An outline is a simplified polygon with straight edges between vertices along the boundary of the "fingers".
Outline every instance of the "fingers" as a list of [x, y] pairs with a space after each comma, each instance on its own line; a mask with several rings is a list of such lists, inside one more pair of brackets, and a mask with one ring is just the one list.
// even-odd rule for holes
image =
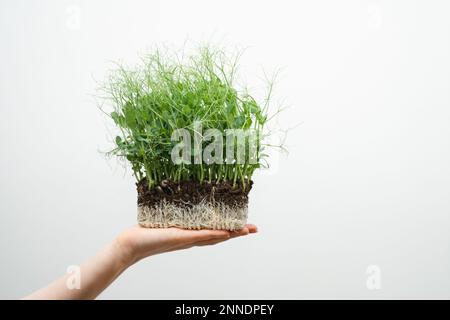
[[230, 237], [232, 238], [236, 238], [236, 237], [248, 235], [250, 233], [248, 228], [246, 227], [243, 228], [243, 229], [235, 231], [230, 232]]
[[235, 231], [219, 230], [181, 230], [186, 233], [184, 235], [188, 237], [196, 242], [207, 241], [217, 239], [221, 239], [225, 240], [231, 238], [247, 235], [251, 233], [256, 233], [257, 229], [256, 225], [251, 224], [247, 224], [245, 227], [240, 230]]
[[196, 246], [202, 246], [213, 245], [226, 241], [230, 239], [248, 235], [249, 234], [258, 232], [257, 231], [257, 227], [254, 225], [248, 224], [250, 225], [246, 225], [243, 229], [236, 231], [232, 231], [230, 232], [230, 236], [229, 238], [219, 239], [212, 239], [198, 242], [192, 245]]
[[249, 231], [249, 233], [254, 233], [258, 232], [258, 229], [256, 225], [252, 224], [248, 224], [245, 226]]
[[218, 230], [191, 230], [176, 228], [175, 227], [166, 229], [166, 231], [170, 231], [172, 235], [169, 237], [172, 241], [171, 242], [172, 244], [170, 250], [186, 249], [195, 246], [200, 246], [211, 245], [215, 244], [234, 238], [247, 235], [251, 233], [256, 233], [257, 229], [255, 225], [249, 224], [240, 230], [236, 231]]
[[192, 246], [199, 242], [214, 240], [225, 240], [230, 238], [230, 232], [225, 230], [189, 230], [183, 229], [173, 228], [173, 230], [176, 234], [174, 240], [177, 246], [186, 247]]
[[251, 224], [247, 224], [243, 229], [235, 231], [230, 232], [230, 237], [233, 238], [246, 235], [255, 233], [257, 232], [257, 228], [256, 225]]
[[190, 233], [185, 235], [189, 236], [188, 237], [195, 241], [203, 241], [217, 239], [226, 239], [230, 238], [230, 232], [226, 230], [185, 230]]

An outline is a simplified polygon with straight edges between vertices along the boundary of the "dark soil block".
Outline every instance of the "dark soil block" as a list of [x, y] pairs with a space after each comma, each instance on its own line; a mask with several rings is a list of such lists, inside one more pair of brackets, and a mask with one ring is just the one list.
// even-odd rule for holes
[[241, 183], [234, 186], [229, 182], [200, 182], [192, 180], [177, 182], [165, 180], [158, 185], [149, 189], [145, 179], [137, 183], [138, 203], [138, 221], [141, 226], [155, 228], [162, 227], [178, 227], [188, 229], [214, 229], [237, 230], [241, 229], [246, 225], [248, 208], [248, 195], [252, 185], [252, 181], [247, 182], [244, 187]]

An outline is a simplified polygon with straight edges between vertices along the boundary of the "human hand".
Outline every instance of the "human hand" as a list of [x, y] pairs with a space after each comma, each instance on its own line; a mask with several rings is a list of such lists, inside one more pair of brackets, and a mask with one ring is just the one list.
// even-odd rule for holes
[[257, 232], [257, 226], [248, 223], [244, 228], [238, 231], [214, 230], [189, 230], [172, 227], [170, 228], [145, 228], [138, 225], [126, 230], [119, 235], [116, 240], [116, 244], [119, 249], [124, 263], [130, 265], [146, 257], [160, 253], [190, 248], [196, 246], [201, 246], [212, 245], [234, 238]]
[[188, 230], [177, 228], [162, 228], [158, 229], [144, 228], [138, 225], [122, 232], [117, 238], [80, 267], [80, 271], [83, 275], [83, 282], [80, 290], [74, 290], [68, 289], [67, 284], [69, 273], [45, 287], [29, 295], [24, 299], [94, 299], [126, 269], [136, 262], [146, 257], [160, 253], [189, 248], [195, 246], [211, 245], [251, 233], [257, 233], [256, 225], [247, 224], [242, 230], [234, 232], [219, 230]]

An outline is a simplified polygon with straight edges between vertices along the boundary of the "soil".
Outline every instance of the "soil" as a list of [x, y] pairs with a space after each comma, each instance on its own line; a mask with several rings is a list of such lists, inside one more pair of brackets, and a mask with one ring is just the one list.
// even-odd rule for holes
[[164, 200], [168, 203], [173, 203], [179, 206], [191, 207], [198, 204], [203, 201], [214, 203], [220, 203], [234, 207], [246, 207], [248, 204], [248, 194], [251, 189], [253, 182], [251, 181], [247, 182], [244, 189], [242, 184], [237, 184], [233, 187], [232, 183], [226, 181], [217, 183], [208, 181], [200, 182], [192, 180], [187, 181], [175, 182], [167, 180], [162, 181], [160, 185], [149, 189], [146, 178], [137, 183], [138, 201], [138, 206], [155, 206]]

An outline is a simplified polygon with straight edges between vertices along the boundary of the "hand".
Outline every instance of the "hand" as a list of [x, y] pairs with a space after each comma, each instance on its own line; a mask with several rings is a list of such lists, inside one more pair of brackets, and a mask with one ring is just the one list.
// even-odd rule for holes
[[160, 253], [190, 248], [196, 246], [212, 245], [234, 238], [257, 232], [257, 226], [248, 223], [242, 230], [237, 231], [215, 230], [189, 230], [172, 227], [173, 228], [145, 228], [137, 225], [121, 233], [116, 239], [116, 243], [122, 255], [122, 260], [125, 264], [130, 265], [146, 257]]
[[67, 274], [45, 287], [29, 295], [24, 299], [92, 299], [96, 297], [127, 268], [136, 262], [148, 256], [165, 252], [189, 248], [195, 246], [213, 245], [227, 240], [257, 232], [256, 226], [248, 224], [240, 231], [233, 232], [221, 230], [188, 230], [177, 228], [169, 228], [153, 229], [136, 226], [124, 231], [111, 243], [89, 260], [80, 266], [80, 271], [82, 282], [79, 290], [72, 290], [67, 287], [68, 278], [72, 275]]

